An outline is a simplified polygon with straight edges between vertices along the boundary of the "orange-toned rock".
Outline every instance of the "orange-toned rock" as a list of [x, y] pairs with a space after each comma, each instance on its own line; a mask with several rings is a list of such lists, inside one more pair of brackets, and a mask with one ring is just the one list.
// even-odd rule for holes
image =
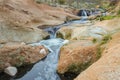
[[[43, 58], [48, 54], [48, 50], [43, 46], [34, 46], [26, 45], [22, 43], [23, 44], [19, 43], [15, 43], [16, 42], [12, 43], [7, 43], [3, 45], [1, 45], [0, 50], [0, 71], [1, 71], [7, 67], [10, 66], [15, 66], [19, 67], [19, 66], [31, 64], [35, 63]], [[43, 53], [41, 53], [39, 52], [43, 49], [45, 49], [45, 51], [43, 52], [47, 52], [43, 54]]]
[[119, 45], [120, 41], [120, 37], [119, 39], [120, 34], [119, 31], [118, 33], [113, 35], [112, 40], [108, 43], [106, 48], [104, 52], [103, 53], [102, 57], [96, 62], [93, 64], [87, 69], [83, 72], [75, 79], [73, 80], [119, 80], [120, 78], [120, 43]]
[[93, 44], [91, 41], [85, 40], [81, 41], [83, 40], [79, 41], [81, 40], [76, 40], [78, 41], [70, 41], [70, 43], [62, 47], [60, 51], [60, 58], [58, 64], [58, 69], [57, 67], [58, 73], [63, 74], [66, 72], [71, 72], [79, 74], [77, 73], [79, 73], [90, 65], [98, 59], [98, 53], [99, 55], [98, 51], [99, 47], [98, 49], [97, 45]]

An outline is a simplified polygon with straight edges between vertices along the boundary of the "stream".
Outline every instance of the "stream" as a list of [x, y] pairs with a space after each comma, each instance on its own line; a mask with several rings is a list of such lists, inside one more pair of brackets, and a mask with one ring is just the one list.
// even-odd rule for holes
[[[56, 31], [61, 27], [64, 25], [69, 25], [70, 23], [66, 23], [68, 24], [64, 24], [53, 28], [49, 28], [45, 29], [49, 33], [51, 34], [50, 39], [46, 40], [44, 40], [38, 43], [30, 44], [30, 45], [34, 46], [41, 45], [45, 46], [48, 50], [49, 49], [50, 52], [44, 60], [40, 61], [34, 65], [32, 69], [28, 72], [21, 78], [15, 80], [61, 80], [56, 72], [58, 61], [59, 56], [59, 52], [62, 45], [63, 46], [67, 41], [68, 40], [59, 39], [61, 38], [56, 38]], [[72, 22], [71, 21], [71, 24], [74, 23], [78, 22], [81, 23], [81, 20], [78, 21]], [[84, 22], [83, 20], [82, 22]]]
[[57, 66], [59, 53], [60, 47], [64, 44], [65, 40], [57, 38], [54, 39], [44, 40], [39, 43], [32, 44], [30, 44], [34, 46], [39, 45], [43, 45], [47, 48], [48, 48], [50, 52], [47, 56], [46, 59], [41, 61], [34, 65], [34, 66], [26, 75], [19, 79], [16, 80], [60, 80], [59, 76], [56, 74], [56, 70]]
[[[59, 57], [59, 53], [61, 46], [62, 46], [68, 42], [68, 40], [64, 40], [59, 38], [56, 38], [56, 31], [62, 27], [63, 26], [65, 26], [78, 23], [80, 24], [84, 24], [88, 21], [86, 21], [86, 17], [85, 16], [82, 20], [72, 21], [68, 22], [64, 24], [59, 25], [54, 27], [50, 27], [43, 30], [47, 31], [50, 35], [50, 39], [46, 40], [44, 40], [38, 43], [30, 44], [30, 45], [34, 46], [41, 45], [45, 46], [48, 50], [49, 49], [50, 52], [44, 60], [40, 61], [34, 65], [32, 69], [23, 76], [22, 78], [16, 79], [14, 80], [61, 80], [56, 71]], [[86, 14], [84, 11], [85, 15], [86, 15]]]
[[28, 72], [21, 78], [19, 79], [15, 79], [18, 80], [61, 80], [57, 73], [56, 74], [57, 65], [59, 57], [59, 53], [61, 46], [63, 46], [66, 42], [67, 44], [68, 40], [64, 40], [59, 38], [56, 38], [56, 31], [61, 27], [65, 25], [69, 25], [75, 23], [86, 23], [86, 20], [85, 22], [80, 20], [76, 21], [70, 22], [69, 23], [60, 25], [56, 27], [52, 28], [51, 27], [44, 30], [47, 31], [50, 35], [51, 33], [50, 38], [51, 39], [40, 41], [42, 42], [31, 44], [32, 46], [43, 45], [48, 49], [49, 49], [50, 52], [44, 60], [40, 61], [34, 65], [32, 69]]
[[[13, 78], [9, 80], [61, 80], [56, 71], [59, 57], [59, 53], [61, 46], [62, 46], [70, 41], [66, 40], [65, 40], [58, 38], [56, 38], [56, 31], [62, 27], [63, 26], [67, 26], [73, 24], [84, 24], [90, 21], [86, 20], [86, 15], [84, 18], [80, 20], [72, 21], [53, 27], [50, 27], [43, 30], [47, 31], [50, 35], [50, 39], [46, 40], [43, 40], [37, 43], [30, 44], [30, 45], [35, 46], [42, 45], [46, 47], [48, 50], [49, 48], [49, 53], [46, 58], [38, 62], [34, 65], [33, 65], [32, 69], [27, 72], [23, 77], [16, 79]], [[87, 14], [84, 11], [85, 15]]]

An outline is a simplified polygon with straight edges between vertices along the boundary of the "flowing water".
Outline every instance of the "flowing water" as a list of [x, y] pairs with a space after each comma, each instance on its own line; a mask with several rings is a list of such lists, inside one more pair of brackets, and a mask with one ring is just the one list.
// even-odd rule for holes
[[50, 39], [46, 40], [44, 40], [38, 43], [31, 44], [29, 45], [35, 46], [39, 45], [43, 45], [47, 48], [48, 48], [50, 52], [44, 60], [40, 61], [34, 65], [32, 69], [29, 71], [22, 77], [18, 79], [13, 79], [16, 80], [61, 80], [57, 74], [56, 72], [59, 56], [60, 47], [66, 43], [68, 42], [68, 40], [64, 40], [59, 38], [56, 38], [56, 32], [60, 27], [76, 23], [81, 23], [79, 24], [83, 23], [87, 23], [86, 22], [85, 20], [77, 20], [79, 21], [74, 21], [63, 24], [58, 26], [52, 27], [45, 29], [45, 31], [47, 31], [50, 35]]
[[57, 65], [58, 61], [59, 51], [61, 46], [63, 45], [66, 40], [61, 39], [57, 38], [54, 39], [44, 40], [39, 43], [32, 44], [30, 44], [34, 46], [39, 45], [43, 45], [47, 48], [48, 48], [50, 52], [46, 58], [45, 60], [41, 61], [34, 65], [34, 67], [30, 70], [32, 71], [29, 71], [26, 75], [19, 79], [16, 80], [60, 80], [60, 79], [56, 72]]
[[[59, 57], [59, 53], [61, 46], [62, 46], [68, 42], [68, 40], [64, 40], [59, 38], [56, 38], [56, 31], [62, 27], [63, 26], [68, 26], [69, 28], [69, 25], [74, 24], [85, 24], [90, 22], [91, 21], [87, 20], [87, 12], [86, 14], [85, 10], [83, 10], [82, 17], [82, 19], [81, 20], [66, 22], [68, 23], [62, 24], [54, 27], [50, 27], [43, 30], [47, 31], [50, 35], [50, 39], [46, 40], [44, 40], [38, 43], [31, 44], [29, 45], [35, 46], [39, 45], [43, 45], [47, 48], [49, 49], [49, 53], [45, 59], [40, 61], [33, 66], [31, 70], [27, 72], [24, 76], [18, 79], [13, 79], [13, 78], [9, 80], [61, 80], [56, 72], [58, 61]], [[96, 30], [92, 30], [92, 32], [96, 32]], [[100, 28], [99, 31], [101, 31]]]

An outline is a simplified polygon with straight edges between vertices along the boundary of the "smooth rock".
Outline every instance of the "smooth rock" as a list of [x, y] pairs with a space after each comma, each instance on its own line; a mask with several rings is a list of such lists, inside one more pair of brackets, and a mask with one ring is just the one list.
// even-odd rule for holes
[[69, 40], [64, 40], [63, 45], [64, 43], [64, 45], [69, 43]]
[[103, 28], [95, 26], [84, 26], [80, 27], [82, 26], [78, 27], [77, 25], [77, 28], [75, 24], [72, 28], [71, 26], [66, 27], [62, 27], [62, 28], [58, 30], [56, 34], [57, 34], [57, 37], [70, 40], [94, 40], [92, 39], [101, 40], [104, 36], [104, 35], [108, 34], [107, 30], [106, 30]]
[[96, 61], [98, 56], [97, 55], [98, 46], [97, 45], [92, 43], [91, 41], [85, 40], [73, 40], [75, 41], [70, 41], [66, 46], [65, 44], [62, 48], [61, 46], [60, 53], [60, 57], [58, 62], [58, 66], [57, 69], [58, 73], [63, 74], [67, 72], [69, 73], [70, 72], [77, 74], [86, 68], [91, 64]]
[[10, 66], [10, 67], [5, 68], [4, 72], [9, 75], [11, 76], [15, 76], [17, 72], [17, 68], [15, 67]]
[[47, 54], [46, 50], [44, 48], [40, 50], [40, 54]]

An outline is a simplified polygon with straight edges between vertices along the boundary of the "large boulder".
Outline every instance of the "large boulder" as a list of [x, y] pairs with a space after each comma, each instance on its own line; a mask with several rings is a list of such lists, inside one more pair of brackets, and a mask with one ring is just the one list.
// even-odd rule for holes
[[63, 46], [60, 51], [60, 58], [58, 63], [58, 67], [57, 69], [58, 73], [62, 74], [69, 73], [69, 72], [72, 73], [77, 74], [84, 70], [85, 69], [99, 58], [100, 54], [100, 49], [98, 45], [92, 43], [91, 41], [87, 40], [73, 40], [75, 41], [70, 41], [68, 44]]
[[[40, 60], [44, 58], [48, 53], [48, 49], [47, 49], [43, 46], [35, 46], [27, 45], [24, 43], [23, 42], [21, 43], [15, 42], [17, 43], [13, 42], [8, 42], [10, 43], [2, 44], [0, 46], [0, 71], [2, 71], [6, 68], [10, 66], [14, 66], [19, 67], [25, 65], [27, 65], [35, 63]], [[44, 48], [44, 52], [43, 54], [43, 50]]]
[[96, 62], [89, 67], [89, 68], [84, 71], [75, 79], [73, 80], [119, 80], [120, 78], [120, 50], [119, 52], [120, 48], [120, 43], [119, 45], [120, 39], [120, 34], [118, 31], [118, 33], [113, 35], [112, 39], [107, 45], [107, 46], [105, 50], [102, 54], [103, 54], [101, 58]]

